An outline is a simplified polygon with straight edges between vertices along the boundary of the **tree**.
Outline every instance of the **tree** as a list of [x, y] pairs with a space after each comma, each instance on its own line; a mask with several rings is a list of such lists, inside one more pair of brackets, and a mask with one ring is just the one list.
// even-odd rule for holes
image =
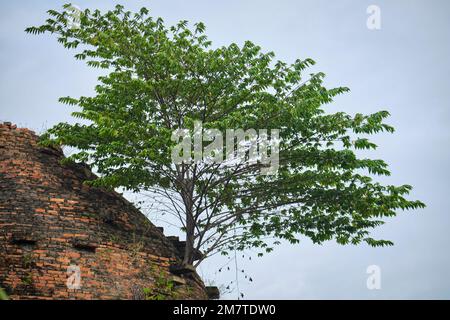
[[[374, 149], [378, 147], [366, 137], [383, 131], [394, 132], [393, 128], [383, 122], [390, 113], [383, 111], [368, 115], [325, 112], [324, 108], [336, 96], [349, 90], [344, 87], [328, 89], [323, 86], [324, 73], [311, 74], [305, 79], [303, 75], [305, 69], [315, 63], [312, 59], [298, 60], [291, 64], [274, 60], [274, 52], [263, 53], [260, 47], [247, 40], [242, 46], [234, 44], [213, 49], [204, 33], [205, 27], [199, 22], [190, 28], [185, 20], [167, 28], [161, 18], [153, 19], [143, 7], [137, 14], [126, 11], [119, 5], [107, 12], [83, 10], [76, 28], [71, 23], [70, 5], [65, 5], [63, 11], [48, 10], [50, 17], [42, 26], [26, 28], [27, 33], [37, 34], [48, 32], [55, 35], [64, 47], [76, 50], [75, 59], [86, 60], [88, 66], [106, 69], [108, 74], [100, 77], [93, 97], [62, 97], [60, 102], [80, 108], [72, 116], [84, 120], [76, 124], [58, 123], [44, 134], [42, 143], [72, 146], [79, 150], [68, 158], [90, 164], [98, 171], [100, 177], [88, 183], [98, 187], [115, 188], [120, 187], [137, 192], [151, 192], [161, 203], [156, 209], [170, 212], [177, 218], [186, 235], [184, 264], [199, 264], [203, 259], [216, 253], [226, 254], [232, 250], [255, 248], [268, 252], [283, 239], [296, 244], [303, 235], [318, 244], [333, 239], [341, 244], [358, 244], [364, 241], [371, 246], [393, 245], [390, 241], [373, 239], [370, 235], [371, 229], [384, 223], [383, 218], [395, 216], [398, 209], [424, 208], [423, 202], [404, 199], [411, 189], [409, 185], [384, 185], [374, 180], [374, 175], [390, 175], [387, 164], [382, 160], [357, 157], [357, 149]], [[248, 156], [225, 166], [223, 162], [193, 161], [174, 163], [172, 154], [178, 145], [172, 134], [178, 129], [187, 129], [192, 135], [199, 120], [205, 130], [224, 132], [228, 129], [259, 130], [279, 130], [279, 136], [269, 148], [272, 155], [278, 153], [279, 165], [275, 174], [261, 174], [268, 164], [260, 159], [248, 161]], [[201, 249], [204, 255], [196, 261], [195, 249]], [[234, 147], [226, 147], [226, 154], [234, 154]], [[195, 156], [195, 148], [186, 152]]]

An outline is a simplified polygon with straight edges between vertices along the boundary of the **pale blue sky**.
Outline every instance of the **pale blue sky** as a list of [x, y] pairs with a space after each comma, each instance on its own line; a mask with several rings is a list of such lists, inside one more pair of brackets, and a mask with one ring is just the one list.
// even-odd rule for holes
[[[215, 46], [250, 40], [277, 54], [277, 58], [291, 62], [297, 58], [312, 57], [317, 63], [313, 70], [326, 72], [328, 86], [348, 86], [352, 91], [327, 107], [332, 111], [368, 113], [387, 108], [392, 114], [389, 122], [397, 128], [395, 135], [381, 135], [375, 139], [381, 147], [371, 155], [387, 160], [393, 173], [385, 182], [395, 184], [411, 183], [415, 188], [411, 197], [424, 201], [429, 207], [415, 212], [402, 213], [377, 231], [375, 235], [393, 240], [396, 246], [390, 248], [344, 247], [329, 243], [316, 247], [307, 240], [295, 246], [285, 244], [264, 258], [238, 259], [238, 265], [255, 280], [250, 284], [243, 277], [239, 284], [247, 299], [278, 298], [294, 299], [327, 298], [450, 298], [450, 211], [449, 183], [450, 107], [449, 89], [450, 61], [450, 5], [450, 1], [400, 0], [379, 1], [353, 0], [264, 1], [258, 0], [234, 1], [215, 1], [197, 0], [185, 1], [166, 0], [162, 1], [124, 1], [126, 8], [132, 11], [146, 5], [155, 16], [162, 16], [169, 24], [184, 19], [194, 22], [203, 21], [207, 27], [207, 33]], [[53, 36], [29, 36], [22, 31], [28, 26], [41, 24], [46, 18], [45, 10], [59, 8], [64, 1], [8, 1], [0, 0], [0, 121], [8, 121], [40, 131], [60, 121], [71, 121], [69, 108], [58, 103], [58, 96], [92, 95], [98, 73], [73, 58], [73, 53], [61, 47]], [[233, 272], [215, 273], [226, 260], [213, 259], [203, 265], [199, 273], [217, 284], [226, 283], [235, 276]], [[381, 290], [367, 290], [366, 285], [366, 267], [373, 264], [381, 267]], [[369, 30], [366, 26], [366, 9], [372, 3], [381, 8], [381, 30]], [[81, 8], [112, 8], [117, 1], [78, 1], [71, 1]]]

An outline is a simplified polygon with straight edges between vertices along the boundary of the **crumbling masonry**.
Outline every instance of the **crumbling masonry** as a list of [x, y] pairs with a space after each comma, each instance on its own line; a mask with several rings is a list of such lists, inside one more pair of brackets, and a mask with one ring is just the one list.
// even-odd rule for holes
[[136, 208], [116, 192], [109, 192], [82, 184], [94, 174], [86, 167], [79, 164], [63, 165], [59, 162], [64, 156], [61, 150], [38, 146], [38, 136], [28, 129], [17, 128], [9, 123], [0, 124], [0, 286], [13, 299], [207, 299], [207, 294], [203, 283], [195, 272], [177, 272], [175, 266], [181, 262], [180, 244], [175, 237], [165, 238], [161, 229], [156, 227]]

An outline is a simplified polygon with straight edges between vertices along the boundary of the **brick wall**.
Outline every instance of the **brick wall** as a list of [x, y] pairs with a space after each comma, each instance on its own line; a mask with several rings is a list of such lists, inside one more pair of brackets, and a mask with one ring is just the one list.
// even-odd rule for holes
[[174, 298], [207, 299], [205, 287], [196, 273], [171, 274], [168, 266], [180, 264], [181, 259], [177, 244], [172, 242], [140, 212], [119, 194], [86, 186], [82, 182], [93, 174], [89, 169], [81, 165], [61, 165], [60, 160], [64, 157], [62, 151], [37, 145], [38, 137], [31, 131], [6, 123], [0, 125], [0, 286], [14, 299], [169, 299]]

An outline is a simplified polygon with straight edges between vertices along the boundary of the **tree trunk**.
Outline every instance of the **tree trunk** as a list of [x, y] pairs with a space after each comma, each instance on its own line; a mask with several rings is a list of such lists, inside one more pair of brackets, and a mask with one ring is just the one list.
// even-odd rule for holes
[[186, 242], [183, 263], [183, 265], [193, 265], [194, 238], [195, 224], [193, 214], [193, 206], [192, 201], [188, 200], [185, 206], [186, 206]]

